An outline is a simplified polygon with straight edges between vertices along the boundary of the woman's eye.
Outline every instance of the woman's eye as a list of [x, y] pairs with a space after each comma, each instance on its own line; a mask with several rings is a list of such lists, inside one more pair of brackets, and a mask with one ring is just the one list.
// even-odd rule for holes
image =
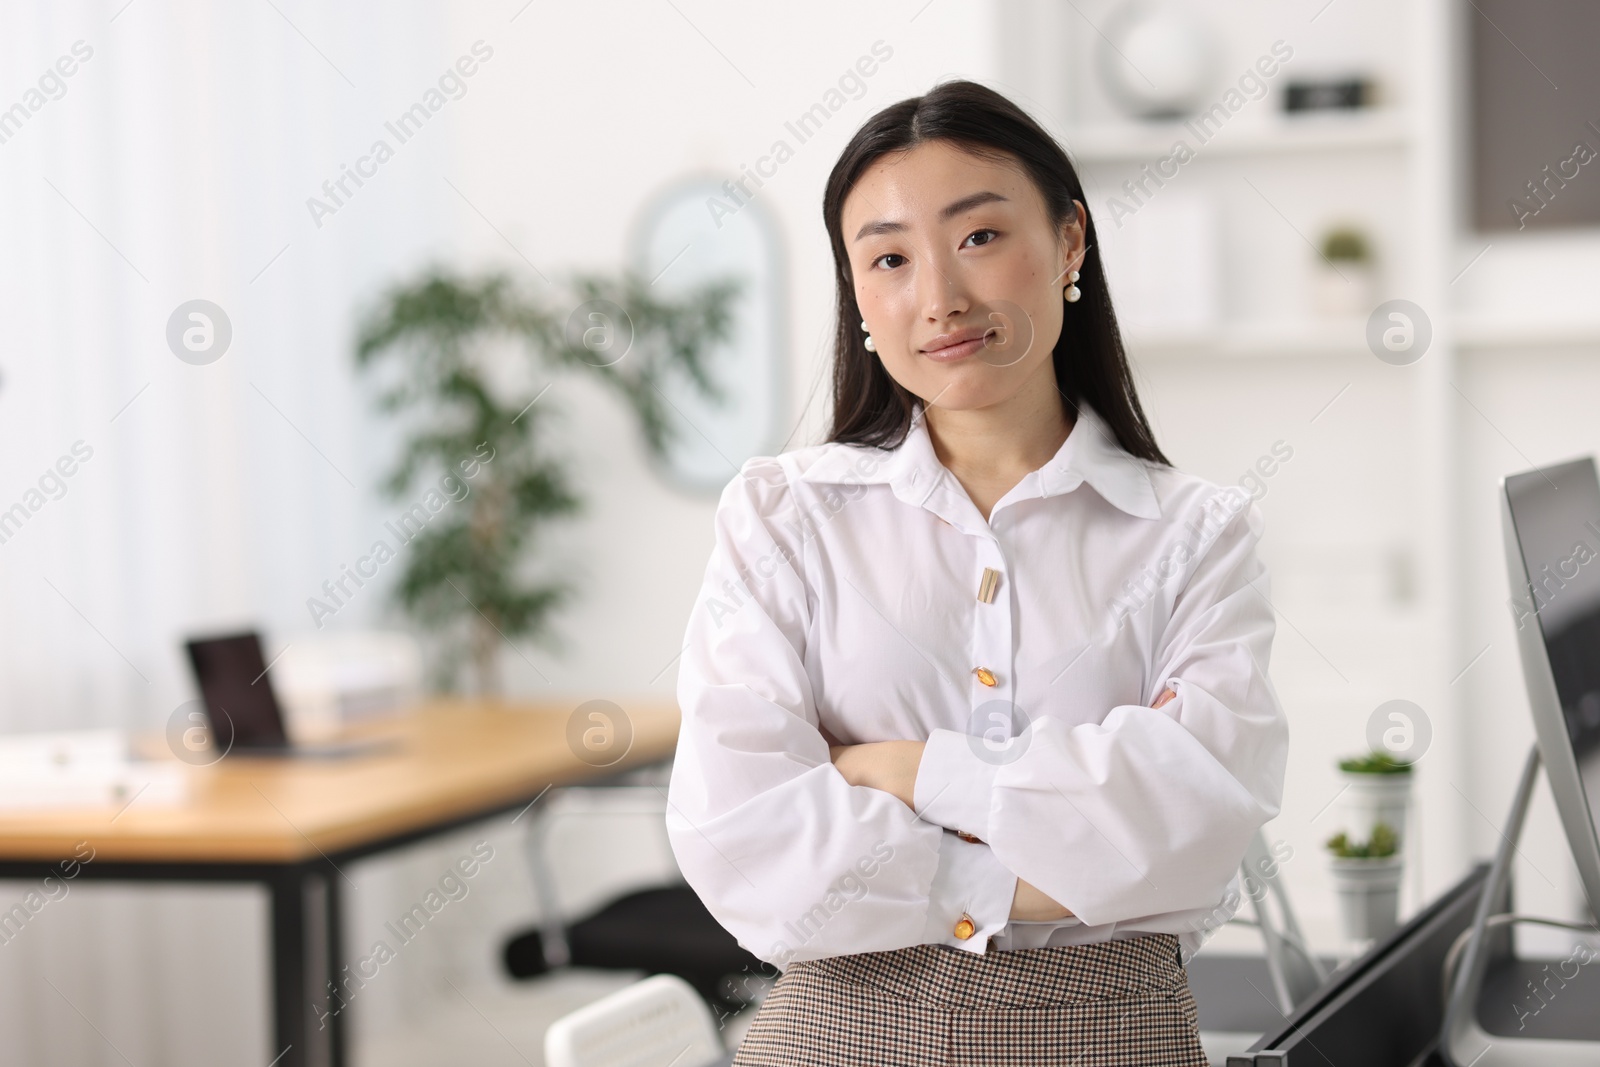
[[878, 257], [872, 262], [871, 266], [875, 267], [884, 260], [889, 259], [902, 259], [905, 258], [895, 253], [888, 253], [879, 257]]
[[982, 235], [989, 235], [988, 239], [980, 242], [980, 245], [990, 243], [994, 238], [998, 236], [998, 232], [991, 229], [984, 229], [976, 231], [967, 238], [969, 242], [975, 237]]

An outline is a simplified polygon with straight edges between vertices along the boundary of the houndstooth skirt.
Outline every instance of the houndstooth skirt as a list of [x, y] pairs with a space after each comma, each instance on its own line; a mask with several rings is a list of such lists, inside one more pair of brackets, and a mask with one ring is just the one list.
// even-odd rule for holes
[[1195, 1006], [1175, 935], [1160, 934], [1080, 945], [975, 953], [929, 945], [792, 963], [767, 994], [733, 1061], [734, 1067], [1082, 1067], [1206, 1067]]

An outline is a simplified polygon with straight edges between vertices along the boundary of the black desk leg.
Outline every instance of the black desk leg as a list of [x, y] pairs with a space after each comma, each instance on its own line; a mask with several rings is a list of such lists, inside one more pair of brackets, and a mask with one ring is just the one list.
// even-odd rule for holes
[[340, 965], [338, 889], [325, 872], [313, 866], [289, 867], [271, 879], [274, 1042], [272, 1067], [344, 1067], [343, 1021], [339, 998], [328, 988]]
[[[342, 987], [344, 962], [342, 919], [343, 875], [330, 861], [324, 876], [324, 910], [326, 918], [326, 934], [322, 940], [326, 948], [326, 968], [329, 979]], [[343, 1067], [347, 1063], [345, 1014], [341, 1012], [327, 1019], [328, 1031], [329, 1059], [332, 1067]]]

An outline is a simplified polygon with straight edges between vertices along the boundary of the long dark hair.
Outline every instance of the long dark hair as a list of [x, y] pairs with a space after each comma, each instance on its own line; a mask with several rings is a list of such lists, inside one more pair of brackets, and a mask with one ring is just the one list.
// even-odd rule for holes
[[1073, 409], [1086, 400], [1115, 434], [1120, 446], [1134, 456], [1171, 466], [1156, 443], [1135, 391], [1102, 267], [1095, 227], [1076, 171], [1060, 145], [1017, 105], [997, 92], [968, 80], [943, 82], [924, 95], [900, 101], [871, 117], [845, 147], [827, 182], [822, 209], [836, 264], [837, 304], [831, 442], [895, 447], [909, 429], [916, 398], [895, 381], [876, 357], [866, 350], [841, 223], [843, 201], [864, 172], [882, 156], [940, 139], [977, 155], [1020, 163], [1043, 196], [1052, 223], [1057, 229], [1074, 215], [1073, 201], [1086, 202], [1085, 255], [1080, 268], [1082, 299], [1070, 307], [1052, 355], [1058, 390]]

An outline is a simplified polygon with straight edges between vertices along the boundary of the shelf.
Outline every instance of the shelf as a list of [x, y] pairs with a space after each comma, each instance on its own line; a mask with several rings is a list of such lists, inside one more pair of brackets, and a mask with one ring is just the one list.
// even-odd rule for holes
[[1263, 358], [1357, 354], [1366, 352], [1366, 318], [1320, 319], [1309, 317], [1297, 320], [1245, 322], [1222, 325], [1207, 329], [1150, 331], [1126, 328], [1123, 334], [1126, 349], [1131, 359], [1196, 357]]
[[1457, 344], [1464, 349], [1545, 349], [1569, 347], [1600, 347], [1600, 318], [1558, 318], [1544, 317], [1527, 319], [1467, 314], [1457, 318], [1455, 327]]
[[[1366, 353], [1365, 318], [1323, 319], [1310, 316], [1299, 320], [1244, 322], [1205, 328], [1169, 330], [1144, 330], [1125, 325], [1122, 338], [1131, 359], [1301, 357]], [[1529, 319], [1464, 315], [1455, 320], [1455, 342], [1459, 348], [1469, 350], [1530, 350], [1572, 348], [1600, 348], [1600, 318], [1551, 318]]]
[[1312, 113], [1291, 116], [1276, 113], [1266, 118], [1235, 117], [1204, 139], [1192, 121], [1140, 122], [1133, 120], [1070, 127], [1061, 135], [1074, 162], [1090, 163], [1131, 161], [1151, 162], [1171, 155], [1174, 143], [1181, 140], [1195, 152], [1195, 157], [1341, 151], [1345, 150], [1397, 148], [1410, 144], [1411, 134], [1405, 113], [1397, 109], [1374, 109], [1361, 111]]

